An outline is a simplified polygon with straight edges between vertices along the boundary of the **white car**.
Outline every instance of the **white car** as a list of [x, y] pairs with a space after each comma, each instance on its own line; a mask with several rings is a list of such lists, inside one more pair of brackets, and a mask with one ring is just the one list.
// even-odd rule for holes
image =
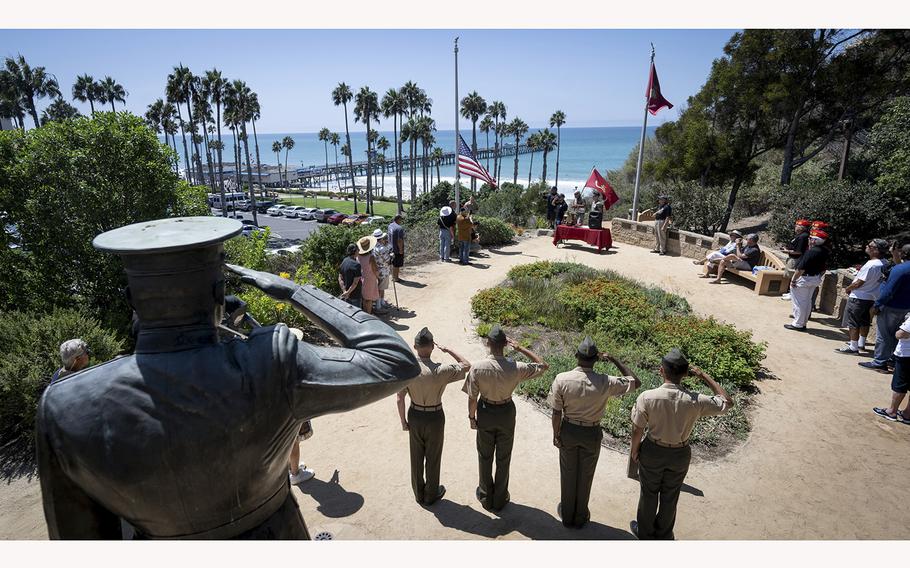
[[285, 217], [290, 218], [297, 218], [300, 212], [306, 208], [299, 206], [290, 206], [284, 208], [281, 212]]
[[315, 213], [319, 210], [315, 208], [302, 208], [298, 213], [298, 218], [305, 220], [315, 220]]
[[313, 218], [318, 222], [325, 222], [331, 216], [339, 212], [333, 209], [317, 209], [313, 214]]
[[371, 216], [364, 220], [363, 224], [381, 224], [388, 221], [383, 217], [381, 216]]
[[271, 216], [281, 216], [283, 210], [288, 207], [285, 205], [275, 205], [267, 210], [267, 214]]

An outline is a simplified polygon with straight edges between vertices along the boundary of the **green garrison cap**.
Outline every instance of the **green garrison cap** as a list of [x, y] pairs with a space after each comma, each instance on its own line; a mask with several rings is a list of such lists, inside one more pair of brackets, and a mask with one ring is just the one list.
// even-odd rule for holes
[[688, 370], [689, 362], [683, 354], [678, 348], [673, 348], [662, 358], [662, 362], [677, 372], [684, 372]]
[[236, 220], [220, 217], [208, 217], [198, 216], [161, 219], [127, 225], [98, 235], [93, 241], [93, 245], [100, 250], [126, 255], [180, 252], [195, 249], [199, 249], [218, 244], [240, 233], [243, 225]]
[[434, 337], [427, 327], [424, 327], [416, 334], [414, 342], [415, 346], [423, 346], [432, 345], [434, 341]]
[[486, 336], [492, 342], [497, 345], [501, 345], [506, 343], [506, 335], [503, 331], [499, 325], [494, 325]]
[[598, 349], [595, 343], [590, 336], [586, 336], [582, 342], [579, 345], [577, 349], [576, 355], [584, 359], [592, 359], [598, 356]]

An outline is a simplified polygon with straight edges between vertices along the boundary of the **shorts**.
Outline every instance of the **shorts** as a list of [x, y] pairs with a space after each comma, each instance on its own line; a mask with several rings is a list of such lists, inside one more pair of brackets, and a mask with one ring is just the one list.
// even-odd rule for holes
[[751, 272], [753, 267], [749, 265], [749, 263], [741, 259], [737, 259], [731, 266], [733, 268], [737, 270]]
[[398, 268], [403, 267], [404, 263], [404, 254], [395, 253], [392, 262], [392, 266]]
[[378, 286], [380, 290], [386, 290], [389, 288], [390, 284], [390, 277], [388, 274], [379, 280], [379, 282]]
[[910, 390], [910, 357], [899, 357], [895, 356], [894, 359], [895, 363], [894, 372], [892, 378], [891, 388], [893, 392], [905, 394]]
[[850, 297], [845, 311], [844, 322], [847, 328], [861, 328], [870, 326], [872, 317], [870, 311], [874, 304], [874, 300], [867, 300]]

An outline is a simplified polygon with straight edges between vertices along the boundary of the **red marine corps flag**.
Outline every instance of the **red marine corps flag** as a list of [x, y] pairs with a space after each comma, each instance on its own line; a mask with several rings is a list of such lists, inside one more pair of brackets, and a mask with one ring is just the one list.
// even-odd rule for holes
[[652, 59], [650, 70], [650, 74], [646, 93], [647, 99], [647, 108], [651, 115], [655, 115], [663, 108], [673, 109], [673, 105], [663, 97], [660, 91], [660, 87], [655, 65]]
[[604, 210], [608, 210], [612, 205], [619, 201], [619, 197], [615, 192], [612, 187], [594, 167], [590, 176], [584, 186], [586, 187], [594, 189], [600, 193], [604, 199]]

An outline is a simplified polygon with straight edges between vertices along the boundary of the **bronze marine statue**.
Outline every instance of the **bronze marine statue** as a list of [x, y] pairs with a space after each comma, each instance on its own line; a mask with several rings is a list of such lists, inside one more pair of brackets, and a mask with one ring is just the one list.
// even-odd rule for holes
[[49, 386], [39, 402], [37, 421], [37, 457], [46, 520], [51, 539], [122, 539], [121, 518], [135, 528], [136, 538], [163, 539], [306, 539], [310, 536], [289, 486], [286, 461], [303, 422], [322, 415], [354, 409], [400, 391], [420, 370], [410, 347], [387, 324], [312, 286], [303, 286], [271, 274], [228, 265], [228, 269], [276, 300], [288, 302], [341, 345], [322, 348], [299, 340], [283, 324], [255, 329], [247, 339], [219, 339], [217, 324], [221, 322], [224, 300], [224, 241], [240, 233], [242, 224], [226, 218], [186, 217], [138, 223], [103, 233], [92, 242], [97, 249], [120, 254], [128, 279], [127, 296], [140, 321], [135, 352], [68, 376]]

